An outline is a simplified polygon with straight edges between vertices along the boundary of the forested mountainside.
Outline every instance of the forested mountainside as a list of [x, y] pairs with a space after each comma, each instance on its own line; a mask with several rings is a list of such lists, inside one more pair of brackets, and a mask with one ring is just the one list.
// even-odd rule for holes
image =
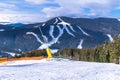
[[16, 26], [12, 24], [13, 25], [0, 25], [0, 55], [3, 54], [8, 54], [10, 57], [12, 53], [23, 53], [35, 50], [46, 49], [44, 48], [49, 47], [53, 50], [60, 50], [64, 48], [75, 48], [82, 49], [89, 48], [93, 48], [104, 43], [105, 41], [109, 41], [112, 42], [113, 40], [112, 36], [117, 35], [120, 33], [120, 22], [118, 19], [112, 18], [96, 18], [92, 19], [88, 18], [78, 18], [60, 17], [56, 17], [54, 18], [49, 20], [45, 22], [40, 23], [32, 24], [21, 25], [21, 27]]

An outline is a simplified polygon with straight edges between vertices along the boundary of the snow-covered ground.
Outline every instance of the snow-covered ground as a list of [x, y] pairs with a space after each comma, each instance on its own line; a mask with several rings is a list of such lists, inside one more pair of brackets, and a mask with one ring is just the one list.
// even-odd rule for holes
[[0, 80], [120, 80], [120, 65], [109, 63], [99, 63], [91, 62], [73, 61], [65, 59], [58, 59], [54, 58], [49, 61], [46, 61], [46, 59], [40, 60], [34, 60], [22, 61], [18, 61], [8, 62], [6, 65], [0, 64]]

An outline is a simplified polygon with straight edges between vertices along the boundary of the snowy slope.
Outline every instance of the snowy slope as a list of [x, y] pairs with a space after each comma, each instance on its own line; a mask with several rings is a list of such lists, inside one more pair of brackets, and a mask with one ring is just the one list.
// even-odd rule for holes
[[111, 35], [109, 34], [107, 34], [108, 37], [110, 42], [113, 42], [113, 39]]
[[5, 65], [1, 64], [0, 65], [0, 80], [120, 80], [120, 65], [118, 65], [110, 63], [109, 64], [105, 63], [97, 63], [91, 62], [73, 61], [65, 59], [55, 59], [55, 58], [48, 61], [46, 61], [46, 59], [36, 61], [36, 60], [25, 61], [21, 61], [7, 62], [9, 63]]
[[[65, 32], [66, 30], [67, 34], [68, 34], [73, 37], [77, 37], [73, 34], [76, 32], [73, 27], [72, 25], [71, 27], [71, 24], [64, 21], [59, 17], [58, 16], [55, 20], [54, 24], [57, 24], [55, 25], [50, 25], [49, 28], [50, 26], [49, 33], [49, 34], [52, 39], [51, 41], [48, 41], [48, 37], [45, 37], [48, 35], [43, 35], [44, 31], [43, 32], [39, 26], [40, 31], [42, 34], [41, 33], [43, 40], [44, 38], [44, 42], [42, 42], [42, 41], [38, 36], [38, 35], [33, 32], [26, 32], [26, 34], [30, 34], [34, 36], [37, 40], [38, 42], [42, 44], [42, 46], [41, 44], [38, 48], [38, 50], [41, 49], [47, 49], [45, 48], [50, 47], [59, 41], [59, 40], [63, 35]], [[89, 34], [84, 31], [81, 27], [77, 26], [77, 27], [84, 35], [89, 36]], [[56, 26], [59, 31], [58, 35], [56, 37], [53, 35], [55, 31], [55, 28]], [[82, 46], [83, 40], [81, 41], [80, 42], [77, 48], [83, 49], [82, 48]], [[43, 28], [45, 25], [45, 23], [43, 23], [42, 26]], [[60, 27], [60, 25], [63, 25], [63, 27]], [[58, 22], [59, 21], [61, 22]]]
[[[45, 49], [48, 47], [56, 52], [58, 50], [60, 50], [64, 48], [77, 48], [81, 49], [88, 48], [93, 48], [104, 43], [104, 42], [108, 40], [111, 42], [113, 41], [113, 35], [116, 34], [116, 35], [120, 33], [119, 25], [120, 25], [119, 21], [117, 19], [117, 21], [113, 19], [105, 18], [90, 19], [76, 18], [60, 17], [56, 17], [54, 18], [49, 20], [45, 22], [30, 24], [21, 23], [26, 25], [23, 26], [25, 27], [14, 27], [6, 25], [0, 25], [0, 55], [5, 56], [7, 55], [2, 55], [5, 53], [1, 53], [1, 51], [8, 52], [19, 53], [23, 52], [21, 53], [32, 51], [34, 50]], [[5, 23], [7, 23], [7, 21], [2, 22]], [[15, 21], [14, 23], [16, 23]], [[106, 27], [107, 26], [109, 27]], [[114, 27], [115, 26], [117, 27]]]
[[83, 39], [81, 39], [79, 44], [77, 48], [82, 49], [82, 47]]

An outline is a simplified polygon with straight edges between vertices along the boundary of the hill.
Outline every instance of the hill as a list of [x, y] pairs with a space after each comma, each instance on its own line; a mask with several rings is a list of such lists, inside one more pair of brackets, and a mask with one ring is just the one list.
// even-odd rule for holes
[[11, 53], [21, 53], [28, 52], [33, 50], [46, 49], [44, 48], [49, 47], [53, 50], [60, 50], [64, 48], [76, 48], [81, 49], [88, 48], [92, 48], [97, 46], [103, 44], [106, 40], [112, 42], [113, 40], [112, 36], [117, 35], [120, 33], [120, 23], [117, 19], [113, 18], [97, 18], [93, 19], [85, 18], [78, 18], [60, 17], [56, 17], [54, 18], [49, 20], [45, 22], [33, 24], [28, 24], [21, 27], [11, 27], [7, 25], [0, 25], [0, 55], [3, 54], [7, 54], [10, 56]]

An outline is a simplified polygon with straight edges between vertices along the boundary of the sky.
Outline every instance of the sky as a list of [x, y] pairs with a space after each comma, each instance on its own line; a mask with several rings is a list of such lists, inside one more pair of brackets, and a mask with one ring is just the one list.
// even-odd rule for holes
[[50, 19], [54, 17], [61, 16], [74, 17], [81, 18], [79, 17], [86, 18], [90, 18], [105, 17], [116, 18], [120, 18], [120, 0], [0, 0], [0, 22], [12, 22], [16, 23], [18, 22], [25, 23], [42, 22], [43, 22]]

